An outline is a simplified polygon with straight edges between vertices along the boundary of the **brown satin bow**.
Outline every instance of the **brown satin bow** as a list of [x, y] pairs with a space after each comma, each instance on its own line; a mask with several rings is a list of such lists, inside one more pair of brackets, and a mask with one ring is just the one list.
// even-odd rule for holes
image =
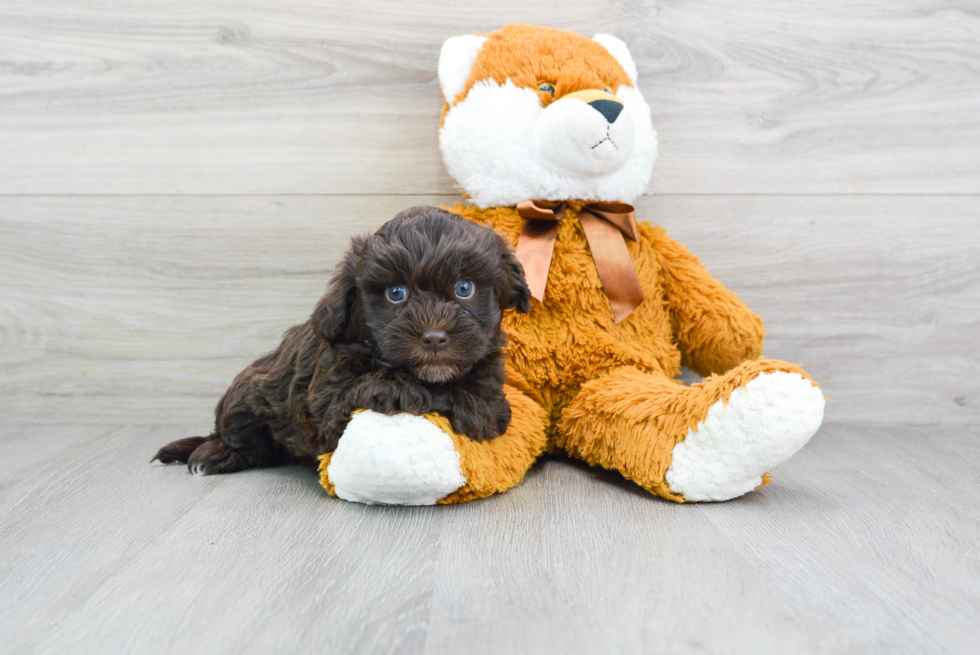
[[[633, 206], [622, 203], [596, 203], [585, 204], [577, 214], [586, 236], [600, 280], [611, 305], [615, 323], [620, 323], [645, 300], [624, 237], [637, 241], [638, 233]], [[526, 281], [534, 298], [542, 302], [558, 231], [558, 224], [565, 212], [566, 203], [561, 201], [525, 200], [517, 205], [518, 214], [526, 220], [517, 245], [516, 254], [524, 269]]]

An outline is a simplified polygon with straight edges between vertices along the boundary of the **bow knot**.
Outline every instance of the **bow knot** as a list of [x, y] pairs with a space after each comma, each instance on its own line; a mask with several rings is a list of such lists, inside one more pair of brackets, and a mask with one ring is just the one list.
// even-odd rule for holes
[[[615, 323], [620, 323], [645, 299], [624, 239], [638, 241], [638, 231], [633, 207], [624, 203], [594, 203], [585, 204], [577, 213], [586, 236], [600, 280], [611, 305]], [[527, 282], [533, 297], [542, 302], [558, 231], [558, 223], [564, 215], [567, 204], [561, 201], [527, 200], [517, 204], [518, 214], [526, 220], [517, 245], [516, 254], [524, 269]]]

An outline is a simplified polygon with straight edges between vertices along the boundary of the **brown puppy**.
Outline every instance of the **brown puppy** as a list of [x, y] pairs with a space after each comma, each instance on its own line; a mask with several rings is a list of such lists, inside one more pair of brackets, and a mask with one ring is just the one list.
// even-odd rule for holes
[[161, 448], [154, 460], [187, 462], [192, 473], [205, 475], [294, 462], [313, 463], [313, 458], [334, 450], [354, 410], [364, 408], [388, 414], [437, 412], [448, 418], [454, 430], [475, 440], [488, 440], [504, 432], [512, 416], [502, 390], [504, 378], [502, 314], [507, 307], [529, 312], [529, 293], [521, 267], [502, 238], [489, 230], [435, 207], [414, 207], [399, 214], [372, 235], [356, 237], [309, 320], [287, 331], [280, 346], [241, 372], [216, 407], [216, 428], [210, 436], [181, 439]]

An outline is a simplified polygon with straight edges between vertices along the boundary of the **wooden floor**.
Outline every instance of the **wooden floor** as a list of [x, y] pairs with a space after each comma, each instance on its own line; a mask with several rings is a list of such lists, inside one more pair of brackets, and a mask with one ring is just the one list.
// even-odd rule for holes
[[803, 653], [969, 653], [980, 643], [980, 443], [975, 429], [827, 426], [803, 452], [778, 470], [773, 484], [740, 500], [718, 504], [678, 505], [654, 498], [615, 475], [558, 459], [540, 462], [520, 487], [492, 499], [451, 507], [387, 508], [346, 503], [325, 495], [312, 471], [290, 467], [197, 479], [181, 467], [146, 463], [158, 445], [187, 433], [179, 427], [24, 427], [0, 431], [0, 627], [4, 652], [165, 653], [263, 652], [330, 653]]
[[[977, 653], [980, 642], [980, 53], [980, 14], [970, 0], [565, 0], [558, 2], [429, 0], [173, 0], [163, 3], [110, 0], [0, 1], [0, 652], [27, 653], [761, 653]], [[146, 463], [161, 443], [209, 430], [213, 405], [235, 374], [309, 314], [350, 236], [374, 228], [409, 205], [455, 203], [460, 197], [439, 158], [437, 131], [442, 100], [435, 73], [440, 44], [451, 35], [494, 30], [511, 21], [621, 36], [632, 52], [661, 143], [649, 195], [636, 202], [638, 219], [661, 224], [767, 321], [767, 356], [803, 363], [829, 397], [826, 427], [760, 491], [730, 503], [679, 506], [651, 497], [614, 475], [553, 458], [537, 465], [522, 486], [496, 498], [448, 508], [368, 508], [325, 497], [312, 472], [285, 468], [198, 480], [180, 468]]]

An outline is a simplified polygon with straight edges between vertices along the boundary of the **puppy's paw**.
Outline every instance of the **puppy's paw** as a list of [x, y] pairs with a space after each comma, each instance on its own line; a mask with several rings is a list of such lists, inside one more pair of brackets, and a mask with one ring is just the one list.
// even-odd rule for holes
[[496, 419], [495, 426], [495, 434], [492, 435], [491, 438], [504, 434], [509, 426], [510, 422], [510, 417], [509, 412], [506, 417], [500, 417]]
[[165, 464], [175, 462], [186, 463], [192, 454], [196, 449], [207, 441], [209, 437], [189, 437], [174, 441], [160, 449], [151, 461], [158, 460]]
[[505, 432], [509, 423], [509, 418], [499, 418], [491, 416], [460, 420], [455, 418], [450, 422], [454, 432], [460, 435], [464, 435], [473, 441], [489, 441], [499, 436]]
[[501, 433], [496, 430], [496, 424], [492, 417], [476, 418], [471, 416], [454, 414], [450, 419], [450, 423], [454, 432], [460, 435], [464, 435], [474, 441], [483, 441], [491, 439]]
[[244, 459], [220, 438], [214, 438], [206, 441], [194, 450], [187, 462], [188, 468], [194, 475], [201, 476], [223, 473], [230, 473], [240, 471], [247, 467]]
[[467, 483], [461, 469], [460, 458], [449, 435], [424, 417], [407, 414], [385, 415], [367, 409], [353, 416], [330, 459], [327, 474], [334, 493], [344, 500], [371, 504], [408, 505], [432, 505]]
[[475, 441], [488, 441], [504, 433], [510, 423], [511, 413], [510, 406], [502, 395], [499, 399], [474, 403], [470, 406], [460, 403], [448, 417], [454, 432], [460, 435], [464, 435]]

